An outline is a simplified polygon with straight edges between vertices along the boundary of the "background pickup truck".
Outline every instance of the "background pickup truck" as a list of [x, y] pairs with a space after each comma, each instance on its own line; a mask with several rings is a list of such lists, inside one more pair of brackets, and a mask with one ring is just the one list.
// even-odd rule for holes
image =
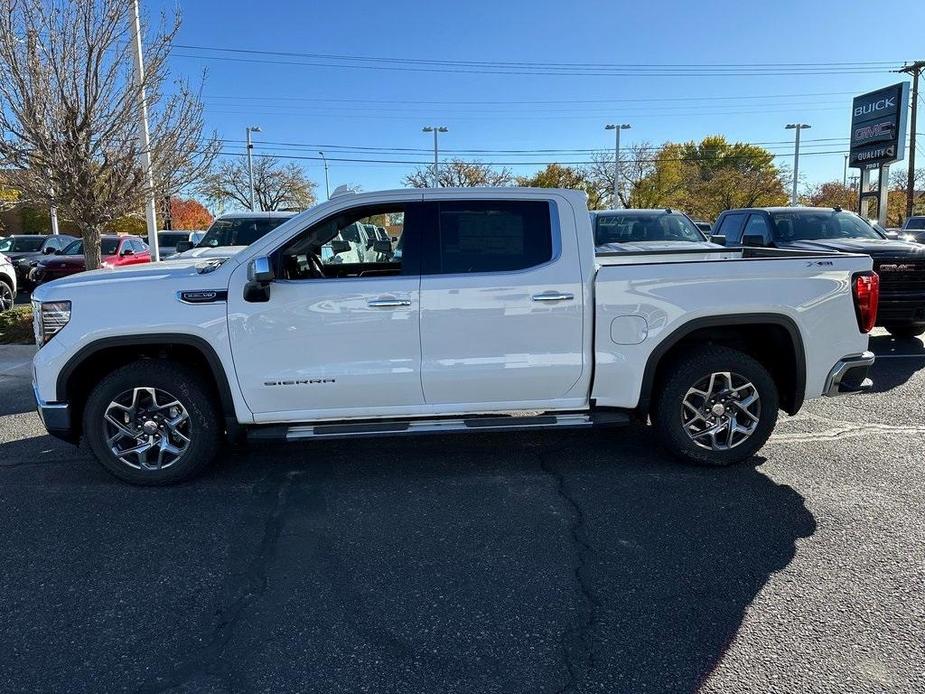
[[[39, 349], [34, 360], [34, 390], [47, 431], [72, 442], [83, 435], [103, 465], [122, 480], [161, 485], [193, 475], [215, 456], [223, 437], [302, 439], [416, 433], [611, 425], [651, 419], [667, 449], [688, 460], [719, 466], [748, 458], [769, 438], [780, 409], [795, 414], [805, 399], [862, 388], [872, 359], [866, 334], [875, 321], [878, 283], [867, 256], [763, 249], [596, 253], [584, 194], [565, 190], [506, 188], [409, 190], [341, 195], [293, 218], [229, 259], [170, 261], [149, 266], [86, 273], [43, 285], [33, 295]], [[382, 226], [403, 248], [385, 260], [371, 254], [360, 263], [326, 262], [320, 249], [357, 222]]]
[[895, 338], [908, 339], [925, 333], [925, 246], [918, 243], [889, 238], [857, 215], [839, 208], [782, 207], [726, 210], [717, 218], [713, 240], [731, 246], [741, 245], [810, 251], [834, 251], [867, 254], [873, 258], [873, 268], [880, 278], [880, 295], [877, 325], [885, 327]]

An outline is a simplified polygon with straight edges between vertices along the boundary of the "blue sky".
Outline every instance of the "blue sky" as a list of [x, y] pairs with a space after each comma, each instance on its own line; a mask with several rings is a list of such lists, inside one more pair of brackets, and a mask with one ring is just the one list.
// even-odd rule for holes
[[[414, 165], [336, 161], [342, 159], [428, 160], [431, 141], [420, 129], [432, 123], [450, 128], [440, 141], [448, 156], [464, 149], [464, 157], [500, 162], [526, 162], [511, 169], [526, 174], [548, 161], [576, 162], [588, 158], [581, 150], [612, 147], [612, 134], [604, 131], [606, 122], [630, 122], [623, 143], [698, 139], [711, 134], [768, 145], [788, 167], [792, 160], [792, 133], [783, 126], [797, 120], [814, 126], [803, 133], [802, 184], [841, 178], [852, 95], [901, 80], [882, 66], [805, 68], [838, 74], [774, 75], [775, 67], [750, 71], [762, 74], [702, 75], [691, 65], [860, 63], [925, 58], [925, 1], [897, 0], [887, 16], [877, 19], [870, 4], [827, 0], [808, 2], [690, 2], [682, 0], [639, 2], [529, 2], [514, 0], [418, 3], [405, 0], [338, 2], [245, 2], [241, 0], [141, 0], [148, 15], [180, 6], [184, 22], [177, 43], [197, 48], [177, 48], [171, 60], [174, 73], [194, 77], [205, 67], [206, 123], [228, 141], [227, 152], [243, 152], [245, 125], [261, 125], [254, 152], [316, 158], [322, 144], [330, 161], [331, 184], [356, 183], [368, 190], [397, 186]], [[485, 74], [481, 67], [422, 65], [206, 51], [207, 47], [381, 58], [519, 63], [672, 65], [696, 74], [640, 75]], [[323, 188], [321, 161], [298, 159], [312, 179]], [[525, 157], [496, 150], [574, 150]], [[906, 42], [900, 38], [902, 27], [915, 28]], [[925, 165], [925, 138], [920, 138], [920, 161]], [[376, 69], [330, 65], [372, 65]]]

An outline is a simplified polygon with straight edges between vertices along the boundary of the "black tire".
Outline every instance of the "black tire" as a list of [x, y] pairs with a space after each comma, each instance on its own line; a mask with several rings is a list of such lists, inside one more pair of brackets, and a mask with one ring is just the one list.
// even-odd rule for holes
[[[177, 362], [161, 359], [143, 359], [128, 364], [115, 370], [101, 380], [89, 395], [84, 409], [83, 430], [87, 442], [99, 461], [110, 473], [127, 482], [140, 485], [167, 485], [191, 478], [201, 472], [215, 457], [221, 445], [221, 419], [212, 390], [194, 370]], [[185, 449], [172, 463], [159, 469], [136, 467], [120, 458], [113, 452], [107, 439], [107, 427], [111, 426], [104, 417], [112, 402], [136, 388], [151, 388], [172, 396], [185, 410], [188, 417], [182, 426], [189, 439]], [[134, 460], [139, 463], [140, 454]]]
[[3, 312], [12, 308], [15, 304], [16, 295], [11, 285], [11, 284], [0, 278], [0, 312]]
[[885, 328], [894, 338], [902, 340], [910, 340], [922, 335], [925, 334], [925, 326], [919, 325], [906, 325], [902, 326], [892, 326]]
[[[740, 351], [721, 346], [697, 348], [669, 365], [670, 371], [656, 395], [652, 412], [652, 420], [663, 444], [673, 455], [700, 465], [723, 466], [747, 460], [765, 444], [773, 430], [778, 416], [779, 400], [777, 388], [767, 369], [752, 357]], [[719, 451], [698, 445], [688, 433], [682, 420], [683, 403], [690, 389], [714, 373], [730, 372], [751, 383], [759, 398], [758, 421], [753, 432], [732, 447]], [[750, 426], [751, 422], [733, 408], [736, 417], [741, 416]], [[709, 443], [709, 438], [700, 440]]]

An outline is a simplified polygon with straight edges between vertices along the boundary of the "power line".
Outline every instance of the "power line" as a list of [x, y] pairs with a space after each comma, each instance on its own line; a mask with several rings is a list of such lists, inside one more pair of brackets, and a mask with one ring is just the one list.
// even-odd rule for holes
[[636, 98], [572, 99], [546, 100], [422, 100], [410, 98], [394, 99], [368, 98], [354, 98], [306, 97], [286, 95], [258, 95], [254, 96], [232, 95], [204, 95], [205, 99], [258, 101], [262, 103], [286, 101], [329, 103], [355, 103], [368, 104], [372, 102], [386, 104], [447, 105], [530, 105], [635, 103], [706, 101], [733, 101], [763, 99], [794, 98], [854, 95], [855, 91], [843, 91], [839, 92], [820, 92], [789, 94], [768, 94], [725, 96], [640, 97]]
[[636, 63], [577, 63], [555, 62], [447, 60], [315, 53], [290, 51], [277, 51], [184, 44], [175, 44], [175, 48], [192, 50], [238, 54], [298, 58], [309, 60], [335, 60], [353, 63], [374, 63], [382, 65], [408, 65], [437, 67], [545, 70], [623, 70], [660, 71], [664, 70], [699, 71], [705, 70], [725, 72], [735, 70], [809, 70], [828, 69], [845, 70], [870, 69], [882, 71], [884, 67], [897, 67], [900, 61], [867, 61], [796, 63], [706, 63], [697, 64], [687, 63], [678, 64]]
[[[171, 53], [174, 57], [231, 62], [345, 69], [359, 69], [452, 74], [562, 76], [615, 76], [678, 77], [827, 75], [846, 74], [879, 74], [891, 71], [898, 63], [885, 63], [880, 66], [837, 67], [799, 68], [728, 68], [687, 70], [683, 67], [654, 66], [646, 68], [631, 67], [608, 69], [500, 69], [486, 66], [475, 69], [462, 67], [430, 67], [415, 65], [385, 64], [373, 64], [358, 62], [337, 63], [314, 60], [285, 60], [190, 53]], [[277, 55], [273, 52], [198, 47], [176, 44], [177, 48], [195, 48], [199, 50], [224, 51], [262, 55]]]

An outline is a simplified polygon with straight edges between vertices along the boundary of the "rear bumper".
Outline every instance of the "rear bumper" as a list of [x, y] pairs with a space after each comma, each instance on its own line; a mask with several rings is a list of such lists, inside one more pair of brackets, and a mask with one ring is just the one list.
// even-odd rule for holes
[[868, 377], [868, 372], [875, 360], [875, 355], [868, 350], [860, 354], [844, 357], [835, 364], [828, 374], [825, 384], [823, 395], [831, 397], [847, 393], [860, 392], [870, 388], [873, 384]]
[[925, 324], [925, 294], [918, 292], [896, 292], [888, 290], [884, 291], [881, 278], [881, 291], [878, 305], [877, 326], [920, 324]]
[[72, 421], [70, 405], [66, 402], [62, 403], [57, 402], [53, 403], [44, 402], [40, 399], [34, 385], [33, 389], [37, 411], [44, 426], [49, 434], [70, 443], [77, 443], [79, 439], [79, 431], [74, 428]]

